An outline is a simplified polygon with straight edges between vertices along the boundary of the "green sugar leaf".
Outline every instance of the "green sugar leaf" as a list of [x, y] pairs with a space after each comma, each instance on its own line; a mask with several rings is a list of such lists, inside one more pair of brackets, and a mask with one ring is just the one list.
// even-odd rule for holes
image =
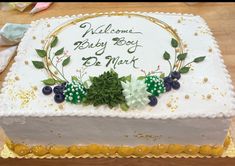
[[66, 58], [62, 63], [62, 66], [64, 66], [68, 65], [70, 61], [70, 57]]
[[165, 77], [165, 73], [161, 73], [160, 76], [160, 78], [164, 78]]
[[176, 48], [177, 46], [178, 48], [178, 44], [177, 40], [176, 40], [173, 38], [172, 37], [171, 43], [172, 47]]
[[45, 50], [35, 49], [38, 55], [42, 58], [46, 56], [47, 54], [47, 52]]
[[41, 81], [46, 85], [54, 85], [57, 81], [55, 79], [51, 78]]
[[56, 57], [57, 56], [63, 54], [64, 51], [64, 47], [60, 49], [55, 52]]
[[119, 79], [119, 80], [124, 82], [129, 81], [130, 83], [131, 79], [131, 75], [127, 75], [129, 76], [124, 76], [120, 78]]
[[32, 61], [32, 62], [35, 67], [35, 68], [40, 69], [44, 68], [44, 63], [40, 61]]
[[178, 55], [177, 58], [177, 59], [181, 61], [184, 60], [185, 60], [186, 56], [187, 58], [187, 53], [182, 53]]
[[202, 57], [198, 57], [193, 60], [193, 62], [198, 63], [204, 61], [205, 57], [206, 56], [200, 56]]
[[95, 77], [89, 76], [89, 80], [92, 82], [94, 78]]
[[182, 74], [184, 74], [188, 72], [190, 68], [191, 67], [183, 67], [178, 71]]
[[58, 41], [58, 38], [59, 37], [55, 36], [50, 46], [51, 46], [51, 48], [56, 46], [56, 45]]
[[71, 77], [72, 81], [74, 81], [78, 82], [80, 80], [76, 77], [78, 76], [73, 76]]
[[163, 57], [165, 60], [169, 60], [170, 59], [170, 55], [166, 50], [163, 55]]
[[129, 108], [127, 104], [126, 103], [122, 103], [121, 105], [120, 103], [120, 108], [124, 111], [128, 111]]
[[147, 77], [145, 76], [140, 76], [136, 79], [139, 80], [143, 80]]

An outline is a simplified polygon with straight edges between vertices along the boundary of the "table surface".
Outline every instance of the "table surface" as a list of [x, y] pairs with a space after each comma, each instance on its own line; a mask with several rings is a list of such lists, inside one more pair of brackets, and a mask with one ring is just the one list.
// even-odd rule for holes
[[[85, 13], [103, 12], [120, 11], [135, 11], [158, 12], [192, 13], [193, 14], [202, 16], [206, 21], [211, 29], [220, 47], [226, 66], [227, 66], [234, 84], [235, 86], [235, 13], [235, 3], [177, 3], [151, 2], [131, 3], [127, 2], [91, 3], [84, 3], [53, 3], [50, 8], [34, 15], [30, 15], [28, 12], [32, 9], [32, 5], [24, 11], [26, 12], [10, 11], [4, 12], [0, 10], [0, 27], [8, 22], [17, 23], [29, 23], [34, 20], [42, 18]], [[36, 166], [62, 165], [67, 166], [80, 165], [78, 164], [87, 165], [142, 165], [140, 166], [149, 165], [171, 165], [169, 166], [178, 165], [215, 165], [216, 162], [219, 165], [235, 165], [235, 159], [223, 158], [219, 158], [215, 159], [68, 159], [60, 160], [62, 159], [50, 160], [37, 160], [29, 159], [31, 160], [0, 159], [0, 166], [20, 165], [29, 166], [33, 165]], [[13, 60], [12, 60], [5, 71], [0, 74], [0, 84], [1, 84], [11, 65]], [[0, 50], [4, 49], [2, 46]]]

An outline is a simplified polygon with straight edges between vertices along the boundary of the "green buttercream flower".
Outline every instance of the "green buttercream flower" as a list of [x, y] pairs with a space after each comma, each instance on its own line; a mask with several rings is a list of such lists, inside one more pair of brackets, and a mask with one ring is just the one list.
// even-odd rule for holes
[[74, 104], [77, 104], [83, 101], [87, 93], [86, 94], [86, 90], [84, 86], [80, 83], [76, 81], [71, 82], [73, 83], [68, 83], [66, 86], [66, 88], [64, 92], [65, 98], [65, 100]]
[[155, 96], [159, 96], [160, 94], [165, 92], [165, 88], [163, 79], [160, 78], [156, 76], [146, 76], [145, 81], [145, 82], [147, 85], [147, 91], [151, 93], [151, 94]]
[[93, 77], [91, 80], [91, 84], [92, 83], [87, 92], [86, 103], [91, 104], [92, 104], [95, 106], [106, 104], [111, 108], [117, 106], [117, 105], [122, 103], [125, 102], [125, 98], [122, 93], [123, 88], [122, 87], [120, 79], [118, 78], [118, 74], [112, 70], [111, 71], [105, 72], [101, 75], [97, 77]]
[[123, 90], [124, 88], [123, 93], [125, 97], [127, 105], [132, 109], [140, 109], [147, 105], [149, 102], [148, 96], [152, 95], [150, 94], [152, 93], [147, 92], [147, 87], [144, 81], [142, 80], [132, 80], [129, 82], [122, 82]]

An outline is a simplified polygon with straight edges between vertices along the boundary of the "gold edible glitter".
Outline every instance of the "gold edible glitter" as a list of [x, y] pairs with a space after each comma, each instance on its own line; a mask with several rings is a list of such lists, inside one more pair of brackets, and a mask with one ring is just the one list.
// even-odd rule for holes
[[187, 48], [187, 44], [184, 44], [183, 47], [186, 48]]
[[30, 63], [27, 61], [24, 62], [26, 66], [27, 65]]
[[189, 95], [185, 95], [185, 99], [189, 99]]
[[21, 108], [22, 108], [26, 106], [30, 101], [31, 100], [35, 98], [36, 97], [35, 92], [35, 90], [33, 89], [29, 89], [31, 90], [20, 90], [16, 95], [21, 101], [20, 109]]
[[32, 39], [35, 40], [36, 38], [37, 37], [33, 36]]
[[47, 24], [47, 27], [50, 27], [50, 24]]
[[46, 42], [43, 40], [41, 40], [41, 43], [44, 44]]
[[212, 49], [211, 48], [207, 51], [212, 52]]
[[176, 22], [181, 23], [181, 20], [180, 19]]
[[198, 34], [199, 33], [195, 32], [194, 35], [197, 36]]

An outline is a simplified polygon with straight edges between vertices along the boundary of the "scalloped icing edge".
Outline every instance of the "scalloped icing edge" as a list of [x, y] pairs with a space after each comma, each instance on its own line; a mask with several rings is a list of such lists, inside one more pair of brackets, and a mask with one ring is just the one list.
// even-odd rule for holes
[[105, 14], [120, 13], [118, 14], [125, 13], [133, 13], [145, 15], [152, 14], [158, 14], [169, 15], [178, 16], [197, 17], [201, 20], [204, 25], [203, 25], [208, 31], [213, 42], [214, 48], [216, 50], [215, 53], [219, 56], [220, 62], [219, 66], [223, 69], [223, 72], [227, 83], [230, 88], [229, 92], [232, 100], [232, 109], [224, 114], [225, 113], [220, 113], [209, 115], [199, 115], [193, 114], [187, 115], [181, 116], [183, 115], [173, 116], [175, 117], [167, 116], [161, 117], [151, 116], [143, 115], [145, 114], [139, 115], [132, 114], [129, 116], [124, 116], [116, 112], [111, 114], [104, 115], [100, 114], [101, 115], [95, 115], [91, 113], [88, 115], [79, 114], [79, 115], [72, 112], [68, 115], [69, 114], [63, 114], [63, 112], [48, 115], [43, 115], [40, 113], [34, 112], [35, 114], [34, 115], [30, 114], [19, 115], [9, 112], [5, 114], [0, 114], [0, 116], [4, 117], [13, 116], [36, 117], [55, 116], [72, 116], [105, 117], [110, 117], [129, 118], [133, 118], [140, 119], [138, 118], [149, 119], [176, 119], [197, 118], [223, 118], [221, 117], [228, 118], [235, 117], [235, 96], [234, 87], [232, 83], [231, 77], [225, 64], [218, 44], [211, 30], [206, 22], [201, 16], [197, 15], [189, 14], [185, 13], [165, 12], [139, 12], [131, 11], [117, 12], [113, 11], [111, 12], [107, 12], [89, 13], [73, 15], [69, 16], [69, 15], [54, 17], [52, 17], [42, 18], [31, 22], [29, 29], [28, 29], [18, 46], [17, 50], [17, 54], [14, 58], [14, 61], [3, 81], [2, 86], [0, 90], [0, 97], [5, 90], [7, 85], [7, 80], [10, 76], [13, 70], [19, 56], [18, 53], [22, 50], [22, 46], [26, 41], [27, 37], [30, 36], [31, 31], [39, 22], [48, 20], [53, 19], [57, 19], [74, 18], [91, 15], [101, 14]]

